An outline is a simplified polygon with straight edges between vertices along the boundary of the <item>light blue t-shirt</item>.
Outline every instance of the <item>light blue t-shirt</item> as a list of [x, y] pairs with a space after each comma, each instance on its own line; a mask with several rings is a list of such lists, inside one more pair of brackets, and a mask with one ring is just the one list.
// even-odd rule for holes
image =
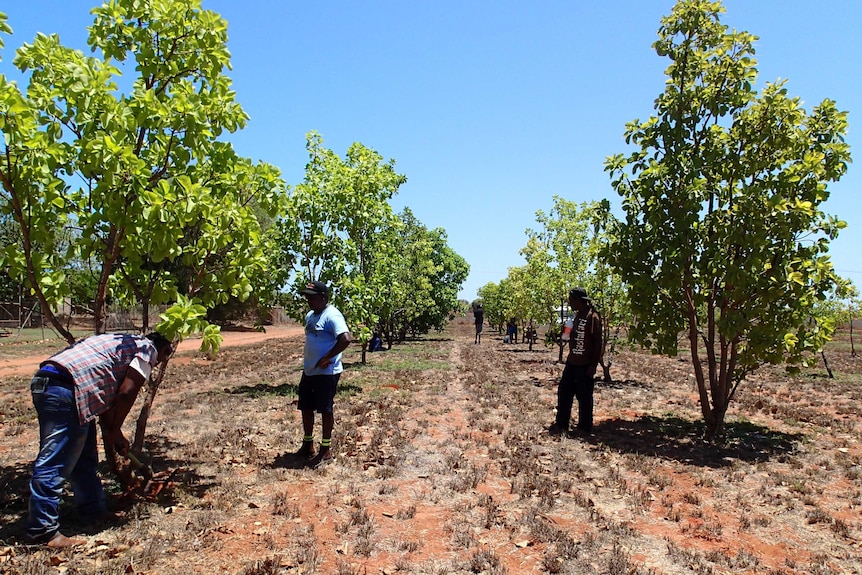
[[341, 353], [337, 354], [326, 368], [321, 369], [315, 367], [316, 363], [333, 348], [339, 335], [349, 331], [345, 320], [341, 312], [332, 305], [327, 305], [319, 314], [315, 314], [313, 310], [308, 312], [305, 319], [305, 328], [306, 336], [304, 348], [304, 374], [309, 375], [329, 375], [338, 374], [343, 371]]

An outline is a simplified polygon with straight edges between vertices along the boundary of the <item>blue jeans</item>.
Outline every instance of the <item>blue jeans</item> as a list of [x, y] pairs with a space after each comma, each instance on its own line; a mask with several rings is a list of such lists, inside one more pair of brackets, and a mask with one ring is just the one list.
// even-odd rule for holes
[[69, 479], [73, 491], [76, 508], [80, 514], [95, 516], [105, 511], [105, 497], [101, 482], [96, 473], [98, 458], [95, 421], [80, 425], [73, 390], [54, 378], [36, 376], [31, 380], [31, 392], [40, 427], [40, 447], [31, 479], [27, 536], [34, 542], [47, 542], [59, 531], [59, 507], [64, 482]]

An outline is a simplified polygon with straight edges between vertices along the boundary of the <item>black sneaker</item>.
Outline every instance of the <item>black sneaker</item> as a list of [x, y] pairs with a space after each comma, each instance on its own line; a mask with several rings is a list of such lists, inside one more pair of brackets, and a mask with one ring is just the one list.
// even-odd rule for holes
[[309, 442], [303, 441], [301, 447], [295, 452], [295, 456], [301, 458], [309, 459], [313, 458], [315, 454], [313, 442]]
[[575, 427], [575, 428], [568, 432], [568, 436], [572, 438], [589, 439], [592, 437], [592, 432], [583, 428], [579, 427]]
[[554, 422], [548, 429], [548, 433], [553, 436], [557, 436], [565, 434], [568, 432], [568, 429]]
[[320, 450], [316, 456], [310, 459], [308, 466], [316, 469], [325, 465], [334, 460], [334, 455], [329, 447], [321, 447]]

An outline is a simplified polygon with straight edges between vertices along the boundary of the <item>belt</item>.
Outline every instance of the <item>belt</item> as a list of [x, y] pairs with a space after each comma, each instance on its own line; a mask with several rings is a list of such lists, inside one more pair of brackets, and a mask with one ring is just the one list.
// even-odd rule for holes
[[43, 369], [38, 370], [35, 375], [35, 377], [43, 377], [49, 380], [47, 384], [66, 388], [72, 390], [75, 388], [74, 381], [69, 377], [50, 369]]

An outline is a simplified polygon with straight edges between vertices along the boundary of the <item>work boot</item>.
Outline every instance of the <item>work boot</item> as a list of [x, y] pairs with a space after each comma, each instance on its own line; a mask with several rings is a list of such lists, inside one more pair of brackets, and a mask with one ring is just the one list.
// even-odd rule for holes
[[300, 458], [309, 459], [313, 458], [315, 454], [314, 451], [314, 446], [312, 441], [303, 441], [301, 446], [295, 453], [296, 456]]

